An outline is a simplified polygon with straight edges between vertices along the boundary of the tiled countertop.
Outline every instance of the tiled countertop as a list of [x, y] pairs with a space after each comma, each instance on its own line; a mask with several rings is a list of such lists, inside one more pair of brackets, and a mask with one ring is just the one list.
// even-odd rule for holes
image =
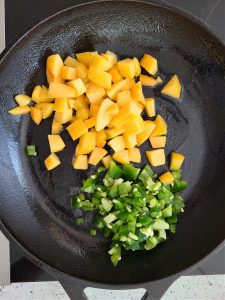
[[[225, 275], [213, 275], [209, 276], [205, 276], [186, 276], [179, 279], [169, 288], [161, 300], [225, 300]], [[12, 284], [9, 286], [0, 287], [0, 300], [40, 300], [44, 299], [51, 300], [70, 300], [58, 282], [52, 282], [24, 283], [16, 284]], [[143, 289], [124, 291], [115, 291], [87, 288], [85, 292], [89, 300], [141, 300], [144, 293]]]
[[[199, 300], [225, 300], [225, 275], [215, 275], [193, 276], [195, 275], [182, 277], [173, 284], [162, 298], [164, 300], [190, 300], [194, 299]], [[48, 300], [67, 300], [68, 297], [58, 282], [52, 281], [15, 284], [17, 283], [6, 286], [0, 285], [0, 300], [41, 300], [44, 298]], [[219, 25], [220, 29], [220, 36], [225, 42], [225, 0], [188, 0], [165, 0], [164, 2], [179, 4], [185, 9], [193, 7], [190, 11], [196, 16], [202, 19], [213, 29]], [[89, 300], [140, 300], [143, 294], [143, 290], [132, 291], [117, 291], [95, 290], [88, 287], [87, 294]], [[0, 231], [0, 282], [4, 283], [9, 280], [9, 268], [6, 264], [10, 261], [7, 257], [8, 253], [8, 242], [3, 242], [4, 238]], [[225, 251], [219, 253], [219, 259], [212, 259], [194, 274], [216, 274], [218, 269], [223, 270], [221, 273], [225, 272], [224, 268], [225, 264]], [[4, 24], [4, 0], [0, 0], [0, 53], [4, 46], [5, 37]], [[23, 31], [27, 28], [22, 19], [21, 26], [19, 29], [14, 26], [8, 26], [7, 31], [11, 35], [16, 34], [16, 32]], [[18, 19], [20, 14], [17, 14], [18, 7], [23, 8], [23, 1], [13, 1], [14, 12]], [[54, 12], [54, 9], [59, 10], [64, 8], [64, 4], [68, 2], [68, 6], [70, 6], [69, 1], [65, 0], [65, 3], [58, 1], [50, 14]], [[34, 24], [39, 21], [38, 16], [45, 17], [41, 12], [41, 8], [39, 13], [37, 12], [36, 16], [33, 20]], [[43, 7], [41, 3], [45, 1], [40, 0], [39, 7]], [[49, 13], [46, 10], [46, 17]], [[6, 0], [12, 3], [12, 0]], [[2, 256], [4, 251], [6, 255]], [[10, 13], [7, 10], [6, 14]]]

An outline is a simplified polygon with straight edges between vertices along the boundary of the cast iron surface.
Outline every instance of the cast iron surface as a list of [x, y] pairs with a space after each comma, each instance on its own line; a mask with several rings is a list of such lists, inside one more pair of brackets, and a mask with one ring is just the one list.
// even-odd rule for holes
[[[143, 3], [124, 1], [89, 4], [69, 9], [46, 20], [32, 30], [16, 43], [0, 62], [0, 100], [2, 104], [0, 123], [2, 137], [0, 162], [1, 166], [0, 185], [1, 191], [0, 208], [1, 221], [21, 245], [43, 262], [74, 277], [109, 284], [133, 284], [156, 280], [175, 274], [191, 266], [207, 255], [225, 239], [224, 199], [225, 191], [224, 149], [225, 123], [225, 79], [224, 46], [201, 26], [171, 10]], [[47, 55], [57, 52], [65, 58], [68, 54], [88, 50], [105, 51], [109, 49], [123, 56], [136, 56], [140, 58], [147, 51], [158, 58], [160, 71], [163, 79], [167, 79], [174, 73], [179, 74], [183, 85], [182, 102], [170, 101], [161, 96], [158, 88], [154, 90], [148, 89], [144, 90], [146, 96], [154, 96], [157, 100], [157, 111], [165, 117], [169, 127], [168, 142], [166, 150], [167, 156], [173, 150], [180, 151], [187, 156], [184, 168], [184, 176], [190, 185], [184, 195], [186, 202], [185, 213], [181, 216], [176, 234], [169, 236], [168, 241], [150, 252], [125, 252], [122, 261], [115, 269], [111, 264], [107, 252], [109, 244], [102, 236], [92, 237], [88, 234], [91, 223], [91, 215], [87, 214], [84, 228], [74, 226], [74, 218], [82, 213], [70, 210], [70, 197], [80, 186], [82, 179], [93, 173], [94, 169], [84, 172], [74, 171], [71, 166], [74, 144], [65, 131], [61, 134], [67, 145], [66, 149], [59, 155], [62, 162], [61, 166], [49, 173], [44, 169], [43, 161], [49, 153], [47, 135], [50, 131], [51, 120], [45, 121], [39, 126], [33, 125], [28, 116], [12, 117], [6, 113], [14, 105], [13, 98], [15, 94], [24, 92], [30, 94], [34, 85], [40, 84], [45, 80], [44, 69]], [[31, 143], [36, 144], [40, 153], [37, 158], [27, 158], [24, 154], [24, 146]], [[143, 154], [147, 147], [142, 147]]]

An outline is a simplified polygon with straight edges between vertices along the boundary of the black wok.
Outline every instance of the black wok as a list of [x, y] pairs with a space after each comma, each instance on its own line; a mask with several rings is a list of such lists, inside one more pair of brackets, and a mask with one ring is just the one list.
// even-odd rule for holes
[[[128, 288], [145, 287], [149, 292], [148, 298], [158, 299], [173, 281], [186, 271], [197, 266], [203, 258], [222, 246], [225, 236], [225, 51], [225, 46], [205, 28], [194, 20], [168, 8], [142, 2], [128, 1], [93, 2], [91, 3], [71, 8], [45, 20], [26, 34], [2, 54], [0, 64], [0, 129], [1, 133], [0, 154], [1, 173], [0, 178], [0, 219], [8, 234], [13, 237], [32, 261], [55, 276], [63, 285], [72, 299], [81, 299], [83, 289], [87, 286], [118, 288]], [[187, 157], [183, 170], [184, 177], [189, 184], [184, 196], [186, 203], [185, 211], [180, 218], [176, 235], [170, 235], [167, 241], [152, 251], [127, 252], [123, 254], [123, 259], [116, 268], [112, 266], [107, 253], [109, 243], [103, 236], [91, 237], [88, 232], [91, 225], [91, 215], [86, 216], [85, 228], [80, 229], [74, 223], [74, 219], [80, 212], [70, 210], [70, 196], [80, 185], [83, 178], [89, 176], [95, 169], [84, 172], [73, 171], [71, 164], [71, 158], [75, 147], [66, 132], [61, 133], [68, 146], [60, 155], [62, 165], [51, 172], [46, 171], [42, 161], [48, 154], [47, 134], [50, 130], [51, 119], [42, 123], [39, 127], [33, 124], [27, 116], [19, 117], [11, 117], [7, 112], [14, 104], [13, 98], [15, 94], [24, 92], [30, 94], [34, 85], [46, 82], [44, 69], [47, 56], [56, 52], [61, 54], [64, 58], [71, 53], [95, 49], [101, 52], [109, 49], [121, 55], [141, 57], [146, 51], [158, 58], [160, 71], [164, 80], [174, 73], [179, 74], [184, 88], [181, 102], [170, 101], [161, 96], [158, 89], [144, 91], [146, 96], [154, 96], [157, 100], [157, 111], [166, 118], [169, 128], [167, 154], [174, 150], [181, 151]], [[27, 158], [24, 153], [25, 144], [36, 144], [40, 153], [37, 158]]]

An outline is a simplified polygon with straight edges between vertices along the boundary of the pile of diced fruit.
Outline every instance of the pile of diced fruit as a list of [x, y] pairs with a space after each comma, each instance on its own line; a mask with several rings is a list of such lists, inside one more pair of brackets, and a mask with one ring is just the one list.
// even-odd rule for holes
[[[148, 140], [152, 146], [146, 153], [148, 160], [153, 167], [165, 164], [165, 155], [164, 148], [166, 143], [167, 125], [162, 116], [156, 115], [155, 102], [154, 98], [145, 98], [142, 89], [142, 85], [153, 88], [162, 83], [162, 79], [158, 76], [158, 66], [156, 58], [148, 54], [144, 54], [140, 61], [136, 58], [128, 58], [119, 60], [115, 53], [108, 51], [101, 55], [96, 52], [85, 52], [76, 54], [76, 58], [69, 56], [63, 61], [59, 54], [53, 54], [47, 58], [46, 75], [49, 86], [35, 86], [31, 96], [20, 94], [14, 98], [19, 105], [8, 112], [14, 115], [18, 115], [30, 113], [31, 119], [38, 125], [54, 113], [51, 132], [48, 136], [50, 150], [50, 154], [44, 162], [47, 169], [51, 170], [60, 165], [60, 159], [55, 153], [64, 150], [65, 144], [59, 133], [65, 128], [73, 141], [78, 141], [72, 162], [74, 169], [88, 169], [88, 164], [97, 165], [101, 160], [105, 166], [109, 167], [111, 160], [124, 164], [131, 162], [141, 163], [141, 154], [138, 147]], [[181, 85], [178, 76], [174, 74], [161, 90], [161, 94], [179, 100], [181, 92]], [[171, 164], [181, 164], [184, 159], [184, 155], [173, 152]], [[166, 172], [162, 180], [168, 184], [174, 180], [171, 172]], [[36, 150], [34, 145], [27, 145], [27, 155], [36, 155]], [[108, 144], [112, 150], [110, 156], [105, 148]], [[149, 119], [144, 119], [143, 114], [144, 110]], [[145, 71], [146, 75], [142, 74], [142, 67]]]

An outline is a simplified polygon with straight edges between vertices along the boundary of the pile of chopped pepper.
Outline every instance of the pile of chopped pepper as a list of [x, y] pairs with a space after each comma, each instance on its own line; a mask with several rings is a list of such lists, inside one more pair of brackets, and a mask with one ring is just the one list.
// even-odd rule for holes
[[[181, 180], [181, 171], [172, 171], [175, 181], [169, 185], [164, 185], [153, 173], [150, 167], [147, 164], [143, 169], [137, 168], [130, 164], [123, 165], [119, 165], [112, 161], [108, 170], [103, 167], [99, 167], [97, 173], [84, 181], [82, 188], [83, 193], [73, 196], [72, 201], [72, 208], [80, 209], [83, 211], [96, 211], [94, 218], [95, 228], [91, 229], [90, 234], [95, 236], [98, 228], [104, 231], [104, 237], [111, 237], [112, 242], [109, 252], [112, 263], [116, 266], [121, 259], [121, 248], [128, 250], [150, 250], [156, 247], [160, 243], [166, 240], [168, 231], [175, 233], [176, 229], [177, 217], [183, 210], [184, 206], [184, 202], [182, 197], [178, 193], [183, 191], [186, 187], [187, 183]], [[83, 222], [83, 218], [76, 218], [76, 224], [80, 226]]]

